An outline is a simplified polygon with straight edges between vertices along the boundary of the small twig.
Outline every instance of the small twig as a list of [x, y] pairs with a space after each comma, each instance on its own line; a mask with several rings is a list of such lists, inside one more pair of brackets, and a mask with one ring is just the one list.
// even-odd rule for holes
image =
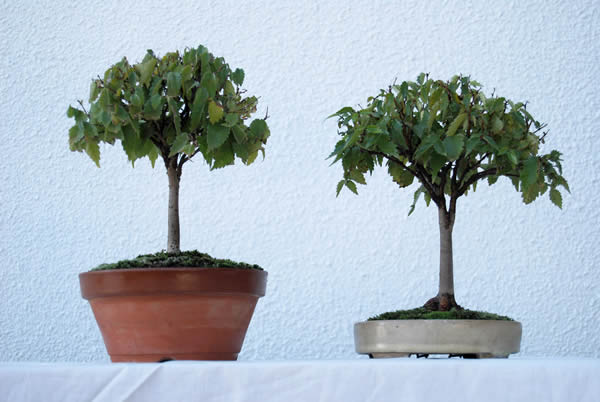
[[78, 100], [79, 105], [81, 106], [83, 110], [86, 115], [89, 115], [82, 101], [83, 100]]

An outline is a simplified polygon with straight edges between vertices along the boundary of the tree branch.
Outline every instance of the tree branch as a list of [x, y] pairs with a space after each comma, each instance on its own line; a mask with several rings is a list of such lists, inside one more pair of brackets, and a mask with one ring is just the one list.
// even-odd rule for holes
[[401, 106], [398, 102], [392, 91], [391, 87], [390, 86], [388, 90], [390, 95], [391, 95], [402, 122], [403, 129], [402, 130], [402, 134], [407, 144], [408, 151], [412, 154], [413, 151], [412, 146], [412, 142], [410, 137], [406, 131], [405, 129], [406, 125], [404, 124], [405, 118], [404, 112], [402, 107]]
[[183, 154], [178, 164], [178, 169], [181, 169], [183, 165], [183, 164], [192, 159], [195, 155], [199, 153], [200, 151], [201, 150], [197, 149], [192, 153], [193, 154], [189, 156], [185, 154]]
[[493, 168], [484, 170], [475, 174], [468, 179], [459, 189], [458, 187], [457, 195], [453, 198], [457, 198], [463, 195], [473, 183], [485, 177], [497, 174], [497, 168]]
[[81, 106], [85, 114], [88, 115], [89, 118], [89, 114], [86, 109], [82, 101], [83, 100], [78, 100], [79, 105]]

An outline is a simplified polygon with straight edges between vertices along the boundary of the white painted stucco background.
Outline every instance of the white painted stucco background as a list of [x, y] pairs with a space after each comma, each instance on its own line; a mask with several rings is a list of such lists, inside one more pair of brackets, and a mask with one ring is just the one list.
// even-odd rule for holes
[[600, 4], [596, 1], [408, 1], [320, 2], [255, 1], [111, 2], [28, 1], [2, 1], [0, 8], [0, 165], [0, 361], [109, 361], [88, 304], [80, 298], [77, 274], [97, 264], [159, 250], [166, 246], [167, 178], [160, 163], [153, 171], [145, 160], [132, 169], [120, 147], [103, 146], [100, 170], [84, 155], [68, 151], [66, 107], [78, 99], [86, 99], [90, 80], [123, 56], [138, 62], [149, 47], [160, 53], [202, 44], [246, 72], [245, 88], [261, 97], [259, 115], [269, 109], [271, 133], [266, 159], [246, 168], [240, 164], [210, 173], [202, 160], [185, 166], [181, 190], [182, 248], [197, 248], [215, 255], [261, 264], [269, 271], [268, 295], [259, 302], [240, 359], [359, 358], [353, 352], [352, 323], [381, 312], [420, 305], [437, 291], [438, 239], [436, 210], [419, 205], [412, 217], [407, 217], [413, 191], [399, 191], [383, 170], [375, 173], [357, 197], [346, 190], [336, 200], [334, 187], [341, 176], [341, 166], [328, 167], [326, 159], [336, 140], [336, 123], [324, 118], [345, 105], [359, 104], [395, 79], [414, 79], [421, 70], [443, 80], [457, 73], [470, 74], [485, 85], [485, 89], [516, 100], [529, 100], [531, 112], [550, 127], [545, 150], [560, 149], [573, 195], [565, 196], [562, 212], [545, 197], [526, 207], [506, 180], [491, 188], [485, 185], [459, 202], [454, 239], [457, 300], [465, 306], [510, 315], [523, 322], [522, 356], [600, 356], [600, 297], [598, 230], [600, 103]]

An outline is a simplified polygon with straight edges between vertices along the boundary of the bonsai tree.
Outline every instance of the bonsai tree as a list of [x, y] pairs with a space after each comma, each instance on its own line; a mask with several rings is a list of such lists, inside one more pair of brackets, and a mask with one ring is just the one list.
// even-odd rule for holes
[[68, 107], [67, 116], [75, 119], [75, 124], [69, 131], [69, 144], [72, 151], [86, 152], [99, 168], [101, 142], [112, 144], [119, 140], [132, 165], [137, 159], [148, 157], [153, 167], [158, 157], [162, 158], [168, 176], [169, 188], [167, 253], [180, 253], [179, 185], [184, 164], [200, 153], [212, 170], [234, 164], [236, 156], [248, 166], [255, 160], [259, 151], [264, 154], [264, 146], [270, 133], [265, 119], [256, 119], [247, 125], [248, 118], [256, 111], [257, 97], [244, 97], [245, 90], [239, 89], [244, 80], [244, 71], [240, 69], [232, 70], [222, 57], [214, 57], [203, 45], [180, 52], [176, 51], [158, 58], [150, 49], [141, 62], [131, 65], [125, 57], [91, 82], [89, 100], [89, 112], [84, 106], [83, 102], [79, 100], [79, 107]]
[[375, 167], [385, 165], [393, 181], [401, 188], [409, 187], [416, 178], [418, 185], [409, 214], [413, 212], [417, 201], [422, 195], [428, 207], [432, 200], [438, 210], [440, 237], [439, 289], [437, 295], [426, 302], [424, 307], [429, 310], [447, 311], [453, 308], [461, 310], [454, 296], [452, 231], [454, 226], [458, 199], [475, 190], [480, 181], [485, 180], [492, 186], [500, 177], [507, 177], [522, 196], [524, 203], [528, 204], [546, 192], [554, 204], [562, 209], [562, 198], [559, 187], [569, 190], [567, 182], [562, 176], [561, 153], [555, 150], [547, 154], [540, 153], [540, 144], [544, 143], [547, 132], [543, 131], [546, 126], [533, 118], [526, 108], [526, 103], [516, 103], [498, 96], [485, 97], [480, 84], [466, 76], [455, 76], [450, 81], [433, 80], [426, 74], [420, 74], [416, 82], [404, 82], [381, 91], [377, 96], [368, 98], [368, 107], [357, 109], [345, 107], [329, 117], [337, 117], [340, 137], [331, 156], [342, 163], [344, 176], [337, 186], [337, 195], [345, 187], [357, 194], [357, 184], [366, 184], [365, 173], [372, 173]]

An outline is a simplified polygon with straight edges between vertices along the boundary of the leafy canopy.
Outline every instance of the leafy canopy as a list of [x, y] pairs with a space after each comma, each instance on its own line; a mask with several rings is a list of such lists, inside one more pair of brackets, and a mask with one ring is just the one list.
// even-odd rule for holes
[[450, 203], [449, 210], [454, 211], [457, 198], [476, 188], [478, 181], [486, 178], [491, 186], [501, 176], [508, 177], [527, 204], [548, 191], [552, 202], [562, 209], [562, 199], [559, 186], [569, 191], [567, 181], [562, 177], [561, 153], [555, 150], [547, 154], [540, 154], [539, 149], [545, 138], [544, 125], [533, 118], [522, 102], [515, 103], [503, 97], [485, 96], [479, 83], [464, 76], [455, 76], [449, 81], [433, 80], [426, 74], [420, 74], [416, 82], [403, 82], [380, 91], [377, 96], [368, 98], [367, 107], [360, 109], [345, 107], [329, 117], [337, 117], [340, 137], [330, 157], [335, 158], [333, 163], [341, 161], [345, 177], [337, 185], [338, 196], [344, 186], [357, 194], [357, 184], [366, 184], [365, 173], [371, 173], [376, 165], [385, 165], [394, 182], [402, 188], [411, 185], [416, 177], [420, 185], [415, 193], [411, 213], [422, 193], [428, 206], [432, 199], [439, 207], [447, 208], [447, 196]]
[[166, 165], [175, 161], [179, 170], [184, 163], [200, 152], [212, 170], [233, 164], [236, 155], [246, 164], [252, 163], [265, 144], [270, 133], [265, 119], [256, 119], [246, 126], [246, 121], [256, 109], [257, 97], [243, 97], [244, 91], [239, 88], [244, 82], [244, 71], [240, 69], [232, 70], [222, 57], [215, 57], [203, 46], [194, 48], [168, 53], [161, 58], [149, 49], [141, 62], [131, 65], [126, 58], [110, 67], [103, 76], [93, 80], [90, 87], [89, 101], [91, 105], [88, 112], [80, 100], [80, 108], [68, 107], [67, 116], [75, 119], [75, 125], [69, 130], [69, 142], [71, 151], [85, 151], [98, 166], [100, 158], [99, 142], [113, 144], [119, 139], [132, 165], [138, 158], [149, 157], [153, 167], [158, 156], [162, 156]]

